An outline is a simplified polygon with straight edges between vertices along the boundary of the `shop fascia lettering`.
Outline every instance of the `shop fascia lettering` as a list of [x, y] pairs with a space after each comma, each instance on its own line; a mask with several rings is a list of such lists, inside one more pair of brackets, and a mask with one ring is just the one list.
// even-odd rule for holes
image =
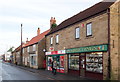
[[107, 43], [106, 45], [102, 45], [90, 46], [77, 48], [69, 49], [66, 50], [66, 53], [77, 53], [88, 52], [101, 51], [107, 51], [108, 49]]
[[65, 54], [65, 50], [60, 50], [58, 51], [46, 52], [46, 55], [54, 55], [61, 54]]

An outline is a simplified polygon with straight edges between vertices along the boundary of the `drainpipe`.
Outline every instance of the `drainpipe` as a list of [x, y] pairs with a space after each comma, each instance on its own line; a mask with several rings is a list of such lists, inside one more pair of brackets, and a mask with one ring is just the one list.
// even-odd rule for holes
[[110, 53], [111, 55], [110, 50], [110, 9], [107, 9], [108, 19], [108, 77], [110, 80], [111, 76], [111, 60]]

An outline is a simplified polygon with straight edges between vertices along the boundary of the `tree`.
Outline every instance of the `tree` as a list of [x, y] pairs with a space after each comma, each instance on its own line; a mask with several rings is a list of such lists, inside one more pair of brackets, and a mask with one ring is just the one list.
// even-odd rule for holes
[[14, 47], [12, 47], [6, 52], [12, 52]]
[[55, 23], [54, 24], [53, 23], [51, 27], [53, 30], [56, 26], [57, 28], [57, 24]]

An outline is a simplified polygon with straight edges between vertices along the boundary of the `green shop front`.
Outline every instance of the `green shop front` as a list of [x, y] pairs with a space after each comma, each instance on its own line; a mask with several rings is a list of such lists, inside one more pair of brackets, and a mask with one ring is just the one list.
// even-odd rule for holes
[[66, 49], [66, 53], [68, 56], [68, 73], [73, 75], [77, 75], [78, 77], [78, 75], [83, 77], [87, 77], [101, 80], [103, 79], [103, 69], [104, 71], [103, 66], [103, 55], [105, 55], [106, 54], [108, 50], [108, 45], [106, 44], [102, 44], [104, 45], [98, 45], [90, 46], [82, 47], [78, 48]]

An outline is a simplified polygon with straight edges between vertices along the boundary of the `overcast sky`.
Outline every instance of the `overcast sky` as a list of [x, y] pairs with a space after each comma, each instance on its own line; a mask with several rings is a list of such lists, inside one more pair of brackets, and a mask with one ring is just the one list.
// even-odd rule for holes
[[27, 36], [29, 39], [29, 40], [33, 37], [37, 35], [37, 33], [36, 32], [38, 27], [40, 27], [42, 33], [43, 32], [50, 28], [50, 19], [51, 17], [55, 17], [57, 21], [57, 24], [59, 24], [66, 19], [72, 16], [89, 7], [101, 1], [102, 0], [0, 0], [0, 54], [2, 54], [8, 50], [11, 46], [18, 47], [20, 44], [20, 25], [22, 22], [23, 26], [23, 41], [26, 41]]

